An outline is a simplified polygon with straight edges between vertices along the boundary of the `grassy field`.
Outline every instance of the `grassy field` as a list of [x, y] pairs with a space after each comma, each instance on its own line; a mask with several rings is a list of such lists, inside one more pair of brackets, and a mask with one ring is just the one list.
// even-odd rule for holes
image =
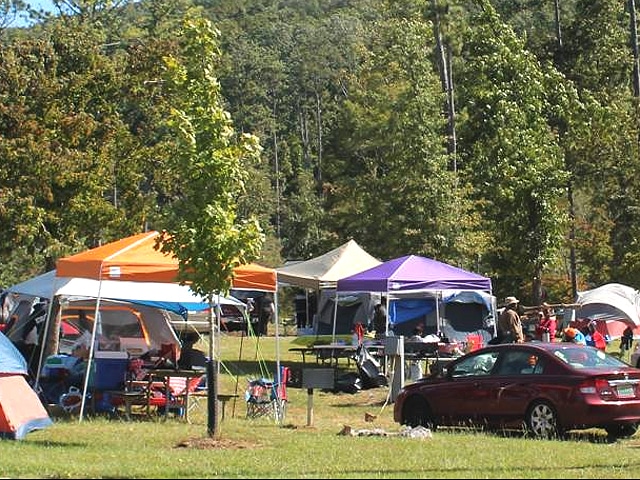
[[[267, 418], [247, 419], [243, 395], [248, 379], [259, 375], [263, 359], [267, 371], [274, 371], [276, 346], [273, 336], [258, 339], [227, 335], [218, 344], [223, 366], [219, 382], [219, 393], [239, 393], [242, 397], [228, 405], [216, 439], [208, 438], [206, 406], [203, 401], [192, 413], [191, 425], [174, 419], [134, 419], [131, 423], [118, 418], [89, 417], [79, 422], [77, 417], [56, 418], [53, 427], [30, 433], [23, 441], [0, 441], [0, 476], [7, 478], [560, 478], [628, 478], [638, 476], [640, 437], [608, 444], [600, 431], [580, 432], [563, 441], [532, 440], [521, 435], [488, 434], [463, 430], [437, 430], [426, 440], [399, 436], [401, 429], [392, 419], [392, 404], [387, 402], [387, 387], [363, 390], [355, 394], [335, 393], [313, 390], [313, 416], [309, 415], [309, 396], [306, 389], [289, 387], [287, 417], [282, 427]], [[279, 346], [281, 362], [296, 371], [302, 368], [300, 355], [287, 349], [305, 341], [290, 335], [282, 338]], [[359, 432], [380, 433], [373, 436], [355, 436], [339, 435], [346, 425]]]

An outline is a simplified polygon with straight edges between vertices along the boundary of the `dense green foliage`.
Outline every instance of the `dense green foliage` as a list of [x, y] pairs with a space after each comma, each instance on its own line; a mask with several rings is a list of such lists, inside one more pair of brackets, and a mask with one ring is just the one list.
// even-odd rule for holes
[[[209, 73], [219, 84], [220, 105], [237, 132], [228, 144], [240, 149], [243, 135], [254, 135], [261, 149], [259, 162], [247, 155], [233, 173], [239, 184], [233, 202], [205, 215], [221, 218], [218, 227], [257, 220], [266, 237], [258, 261], [276, 267], [285, 259], [307, 259], [352, 239], [383, 260], [411, 253], [436, 258], [492, 277], [497, 296], [516, 294], [526, 302], [571, 300], [573, 278], [580, 289], [611, 281], [640, 286], [640, 207], [638, 99], [633, 89], [634, 57], [628, 2], [608, 0], [564, 0], [556, 2], [528, 2], [520, 0], [284, 1], [262, 0], [57, 0], [58, 16], [31, 12], [35, 22], [29, 28], [11, 28], [24, 3], [0, 1], [0, 134], [0, 220], [4, 226], [0, 246], [0, 286], [13, 283], [52, 268], [60, 256], [147, 229], [173, 228], [185, 205], [175, 201], [189, 188], [202, 191], [192, 209], [215, 202], [215, 191], [197, 187], [216, 175], [199, 175], [183, 139], [168, 124], [177, 98], [166, 88], [167, 57], [197, 62], [180, 50], [179, 31], [192, 6], [219, 31], [220, 56]], [[190, 99], [187, 87], [182, 101], [203, 104], [202, 93]], [[215, 152], [216, 145], [204, 143], [201, 152]], [[575, 253], [575, 274], [572, 278], [571, 252]], [[196, 110], [184, 112], [193, 122]]]

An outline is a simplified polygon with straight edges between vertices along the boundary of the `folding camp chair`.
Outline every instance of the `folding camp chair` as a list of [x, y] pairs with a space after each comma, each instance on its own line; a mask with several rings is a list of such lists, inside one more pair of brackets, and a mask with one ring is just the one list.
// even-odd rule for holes
[[[190, 397], [198, 388], [204, 375], [190, 376], [177, 376], [178, 372], [162, 371], [167, 373], [166, 377], [164, 373], [158, 377], [164, 377], [162, 381], [158, 381], [150, 380], [148, 384], [147, 397], [147, 411], [152, 407], [156, 407], [156, 411], [166, 414], [173, 413], [189, 422], [188, 412], [190, 407], [189, 403]], [[156, 370], [154, 377], [159, 373]]]
[[262, 378], [249, 380], [245, 394], [245, 398], [247, 405], [247, 411], [246, 416], [251, 419], [266, 416], [272, 417], [276, 423], [282, 424], [285, 418], [287, 401], [288, 401], [286, 386], [290, 372], [289, 367], [281, 367], [281, 374], [273, 380]]

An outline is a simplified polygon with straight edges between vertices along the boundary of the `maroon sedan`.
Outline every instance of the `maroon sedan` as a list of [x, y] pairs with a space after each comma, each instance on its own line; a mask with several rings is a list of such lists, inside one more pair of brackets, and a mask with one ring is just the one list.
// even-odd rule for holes
[[604, 428], [611, 439], [628, 437], [636, 433], [640, 419], [640, 369], [634, 368], [614, 357], [595, 348], [568, 343], [527, 342], [527, 343], [494, 345], [472, 352], [453, 361], [440, 373], [407, 385], [399, 392], [394, 404], [394, 420], [402, 425], [416, 426], [421, 425], [434, 429], [438, 426], [465, 426], [512, 429], [525, 429], [534, 436], [543, 438], [562, 437], [569, 429]]

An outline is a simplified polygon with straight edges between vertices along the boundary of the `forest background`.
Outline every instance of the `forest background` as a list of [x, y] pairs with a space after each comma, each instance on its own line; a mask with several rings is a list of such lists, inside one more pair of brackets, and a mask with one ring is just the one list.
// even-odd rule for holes
[[[185, 56], [177, 32], [187, 11], [194, 8], [219, 30], [221, 61], [214, 71], [236, 132], [257, 135], [262, 149], [260, 164], [246, 164], [250, 181], [238, 202], [240, 218], [258, 215], [266, 240], [259, 263], [276, 267], [288, 260], [312, 258], [352, 238], [381, 261], [412, 253], [433, 258], [491, 277], [496, 296], [516, 295], [526, 303], [572, 302], [576, 291], [613, 281], [640, 286], [639, 84], [635, 2], [606, 0], [395, 0], [206, 0], [53, 0], [54, 14], [29, 10], [22, 1], [0, 0], [0, 240], [0, 287], [52, 269], [60, 257], [148, 229], [162, 230], [165, 215], [181, 192], [181, 172], [167, 167], [179, 144], [165, 123], [172, 110], [172, 93], [163, 80], [166, 58]], [[29, 27], [14, 27], [24, 14], [32, 20]]]

